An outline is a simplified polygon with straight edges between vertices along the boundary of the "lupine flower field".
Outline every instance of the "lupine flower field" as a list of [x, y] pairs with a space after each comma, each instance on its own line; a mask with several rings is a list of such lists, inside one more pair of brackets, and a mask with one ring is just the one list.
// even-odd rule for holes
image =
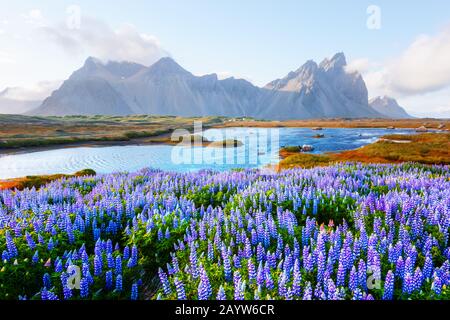
[[[48, 300], [81, 299], [221, 299], [225, 300], [280, 299], [370, 300], [375, 299], [450, 299], [450, 267], [449, 231], [450, 225], [450, 169], [445, 166], [340, 164], [322, 168], [288, 170], [277, 173], [255, 170], [217, 172], [171, 173], [149, 169], [135, 173], [68, 178], [52, 182], [38, 190], [0, 191], [0, 299], [41, 299]], [[78, 274], [79, 286], [69, 285]]]

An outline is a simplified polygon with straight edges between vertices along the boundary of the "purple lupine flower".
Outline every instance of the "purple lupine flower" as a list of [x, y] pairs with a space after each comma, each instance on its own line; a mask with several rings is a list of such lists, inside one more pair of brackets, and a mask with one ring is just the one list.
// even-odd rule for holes
[[55, 245], [54, 244], [53, 239], [51, 236], [50, 238], [47, 245], [47, 249], [48, 251], [52, 251]]
[[55, 267], [55, 272], [60, 273], [63, 271], [63, 266], [61, 260], [58, 260]]
[[120, 255], [118, 255], [117, 257], [116, 255], [115, 264], [115, 274], [118, 275], [122, 273], [122, 261]]
[[107, 256], [106, 260], [107, 262], [107, 267], [110, 269], [114, 269], [115, 265], [114, 263], [114, 259], [112, 253], [108, 253]]
[[287, 294], [287, 279], [286, 272], [283, 272], [279, 278], [278, 285], [278, 293], [280, 297], [285, 298], [286, 298]]
[[395, 275], [398, 276], [403, 279], [404, 277], [404, 275], [405, 265], [402, 257], [400, 256], [397, 261], [396, 264], [396, 266]]
[[100, 276], [102, 273], [102, 261], [101, 256], [97, 255], [95, 255], [94, 260], [94, 276]]
[[199, 277], [198, 264], [197, 255], [196, 251], [195, 244], [192, 244], [190, 248], [190, 253], [189, 257], [190, 263], [190, 268], [191, 274], [194, 279], [196, 279]]
[[403, 272], [405, 277], [408, 273], [412, 275], [414, 271], [413, 269], [414, 267], [413, 262], [410, 256], [408, 256], [405, 261], [404, 267], [404, 271]]
[[236, 269], [240, 269], [241, 267], [241, 261], [240, 263], [241, 259], [238, 257], [240, 256], [233, 255], [233, 262], [234, 266]]
[[123, 286], [122, 275], [118, 274], [120, 275], [117, 275], [115, 285], [115, 289], [117, 292], [121, 292], [123, 288]]
[[242, 279], [240, 274], [239, 271], [235, 270], [233, 275], [234, 291], [234, 299], [237, 300], [243, 300], [244, 298], [244, 293], [241, 291], [242, 287]]
[[423, 279], [428, 279], [431, 277], [433, 268], [433, 263], [432, 259], [428, 254], [425, 259], [423, 270]]
[[230, 259], [228, 254], [225, 249], [222, 249], [223, 263], [224, 273], [226, 281], [231, 281], [232, 279], [232, 273]]
[[391, 300], [393, 299], [394, 289], [395, 276], [393, 272], [390, 270], [389, 270], [386, 276], [385, 280], [383, 296], [383, 300]]
[[[10, 258], [16, 257], [18, 255], [18, 251], [13, 239], [10, 234], [9, 231], [6, 231], [5, 235], [6, 241], [6, 246], [8, 251], [9, 257]], [[8, 260], [7, 258], [6, 260]]]
[[87, 278], [85, 277], [83, 277], [80, 281], [80, 297], [83, 298], [87, 298], [89, 294], [89, 282]]
[[442, 291], [442, 283], [439, 277], [435, 275], [432, 285], [432, 287], [431, 287], [434, 293], [438, 296], [440, 296]]
[[129, 246], [126, 246], [124, 249], [123, 254], [123, 258], [124, 260], [128, 260], [130, 256], [130, 250]]
[[313, 204], [313, 215], [317, 215], [318, 211], [318, 200], [316, 199], [314, 199]]
[[311, 283], [308, 281], [305, 286], [303, 297], [302, 299], [305, 300], [312, 300], [312, 295], [313, 295]]
[[363, 294], [360, 288], [357, 288], [353, 291], [352, 300], [362, 300], [363, 298]]
[[359, 281], [357, 272], [355, 266], [353, 266], [350, 272], [349, 278], [349, 282], [348, 286], [350, 290], [350, 291], [354, 292], [359, 285]]
[[322, 252], [319, 252], [318, 258], [317, 277], [317, 282], [319, 283], [323, 281], [325, 270], [325, 265], [326, 263], [324, 254]]
[[160, 268], [158, 270], [158, 274], [161, 282], [163, 286], [164, 292], [167, 295], [171, 294], [172, 290], [171, 289], [170, 284], [168, 280], [168, 278], [165, 272]]
[[112, 254], [113, 252], [113, 245], [111, 239], [108, 239], [106, 243], [106, 253], [108, 254]]
[[255, 266], [252, 260], [250, 258], [247, 263], [248, 271], [249, 284], [255, 282], [257, 277], [256, 270]]
[[328, 279], [327, 284], [327, 295], [329, 300], [338, 300], [338, 293], [335, 285], [333, 280], [332, 279]]
[[265, 283], [266, 287], [270, 290], [273, 290], [274, 288], [274, 282], [271, 275], [269, 270], [266, 267], [265, 269], [265, 273], [264, 277], [265, 279]]
[[27, 230], [25, 237], [26, 235], [26, 239], [28, 246], [31, 250], [34, 250], [36, 246], [36, 244], [32, 237]]
[[4, 250], [2, 253], [2, 261], [8, 261], [10, 259], [8, 251]]
[[209, 239], [208, 241], [208, 249], [207, 254], [208, 260], [212, 261], [213, 259], [214, 261], [214, 250], [212, 242]]
[[219, 300], [227, 300], [226, 296], [225, 291], [222, 285], [220, 285], [217, 295], [216, 299]]
[[177, 299], [180, 300], [187, 300], [185, 292], [185, 288], [183, 282], [176, 277], [174, 278], [174, 282], [177, 294]]
[[297, 297], [300, 297], [302, 293], [301, 292], [301, 288], [302, 276], [300, 270], [300, 264], [298, 259], [296, 259], [294, 265], [293, 277], [292, 290], [292, 294]]
[[37, 250], [36, 250], [32, 258], [32, 262], [33, 264], [37, 264], [39, 260], [39, 254]]
[[423, 275], [421, 270], [420, 267], [417, 267], [415, 272], [414, 275], [414, 291], [419, 291], [422, 285], [423, 279]]
[[131, 289], [131, 294], [130, 299], [133, 300], [137, 300], [138, 298], [138, 285], [137, 283], [133, 283]]
[[212, 294], [212, 290], [208, 276], [205, 270], [201, 265], [200, 267], [200, 280], [198, 288], [198, 299], [201, 300], [207, 300], [210, 298]]
[[337, 276], [337, 283], [336, 283], [338, 287], [344, 286], [345, 284], [345, 271], [344, 267], [341, 262], [338, 267]]
[[112, 270], [108, 270], [105, 275], [106, 279], [106, 289], [110, 290], [111, 288], [112, 290], [113, 284], [113, 275]]
[[367, 285], [367, 271], [365, 262], [361, 259], [359, 262], [358, 267], [358, 272], [359, 286], [364, 290], [366, 289]]
[[410, 295], [414, 290], [414, 277], [410, 273], [406, 273], [403, 280], [403, 285], [402, 290], [404, 294], [406, 294]]
[[71, 289], [66, 285], [64, 285], [63, 288], [63, 294], [64, 300], [70, 300], [72, 298], [73, 294]]
[[45, 288], [50, 289], [51, 287], [51, 279], [49, 274], [47, 273], [45, 273], [43, 277], [43, 283]]
[[326, 296], [322, 288], [322, 287], [321, 283], [317, 283], [315, 288], [314, 291], [314, 298], [321, 300], [326, 300]]

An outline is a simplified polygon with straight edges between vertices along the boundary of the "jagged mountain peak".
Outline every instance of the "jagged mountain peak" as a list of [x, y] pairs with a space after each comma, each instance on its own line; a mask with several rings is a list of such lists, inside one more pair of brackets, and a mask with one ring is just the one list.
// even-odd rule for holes
[[179, 74], [190, 74], [190, 72], [189, 72], [179, 65], [173, 58], [169, 57], [163, 57], [156, 62], [148, 68], [148, 71], [152, 73], [156, 73], [160, 75]]
[[99, 67], [104, 65], [104, 63], [99, 59], [95, 57], [91, 56], [89, 56], [85, 61], [83, 67], [84, 68], [94, 68]]
[[319, 66], [326, 71], [330, 70], [331, 69], [339, 69], [344, 68], [347, 64], [346, 58], [344, 53], [342, 52], [338, 52], [330, 59], [326, 58], [321, 62]]

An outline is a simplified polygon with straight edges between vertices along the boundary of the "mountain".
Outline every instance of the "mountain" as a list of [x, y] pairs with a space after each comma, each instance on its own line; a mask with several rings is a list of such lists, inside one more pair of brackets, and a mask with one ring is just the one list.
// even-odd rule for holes
[[330, 59], [323, 60], [319, 65], [313, 61], [308, 61], [297, 70], [289, 73], [284, 78], [275, 80], [263, 87], [269, 91], [264, 99], [264, 107], [260, 115], [264, 118], [293, 119], [335, 117], [353, 118], [362, 117], [380, 117], [382, 116], [368, 105], [368, 92], [364, 81], [359, 73], [348, 73], [345, 69], [347, 62], [343, 53], [338, 53]]
[[190, 116], [203, 115], [244, 116], [251, 109], [258, 95], [260, 89], [245, 80], [230, 78], [219, 81], [216, 74], [198, 77], [185, 70], [170, 58], [163, 58], [149, 67], [127, 62], [120, 63], [114, 62], [103, 64], [95, 58], [88, 58], [82, 68], [72, 74], [70, 78], [64, 82], [62, 86], [43, 102], [41, 106], [29, 113], [34, 115], [99, 114], [111, 115], [148, 114]]
[[7, 88], [0, 92], [0, 114], [19, 114], [24, 113], [38, 107], [42, 102], [38, 100], [20, 100], [16, 98], [11, 96], [10, 92], [13, 88]]
[[387, 96], [381, 96], [373, 98], [369, 101], [370, 106], [377, 111], [383, 115], [389, 118], [400, 119], [412, 118], [397, 102], [396, 100]]
[[216, 74], [196, 76], [183, 68], [171, 58], [167, 57], [161, 59], [149, 67], [130, 62], [112, 62], [104, 63], [92, 57], [88, 58], [82, 68], [76, 71], [38, 107], [28, 113], [35, 115], [101, 114], [108, 115], [146, 114], [189, 116], [225, 116], [234, 117], [249, 116], [258, 118], [284, 120], [291, 119], [338, 117], [352, 118], [361, 117], [382, 117], [382, 115], [369, 106], [366, 86], [360, 74], [345, 72], [346, 60], [344, 54], [340, 53], [330, 59], [326, 59], [318, 65], [313, 61], [309, 61], [295, 71], [291, 72], [285, 77], [271, 82], [262, 89], [245, 80], [232, 78], [219, 80]]

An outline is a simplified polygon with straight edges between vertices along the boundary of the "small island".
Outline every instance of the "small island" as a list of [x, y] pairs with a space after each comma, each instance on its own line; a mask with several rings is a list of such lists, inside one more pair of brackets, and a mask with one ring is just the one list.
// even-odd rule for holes
[[226, 139], [226, 140], [210, 142], [212, 143], [208, 144], [208, 147], [219, 148], [233, 148], [242, 146], [244, 144], [240, 141], [235, 139]]

